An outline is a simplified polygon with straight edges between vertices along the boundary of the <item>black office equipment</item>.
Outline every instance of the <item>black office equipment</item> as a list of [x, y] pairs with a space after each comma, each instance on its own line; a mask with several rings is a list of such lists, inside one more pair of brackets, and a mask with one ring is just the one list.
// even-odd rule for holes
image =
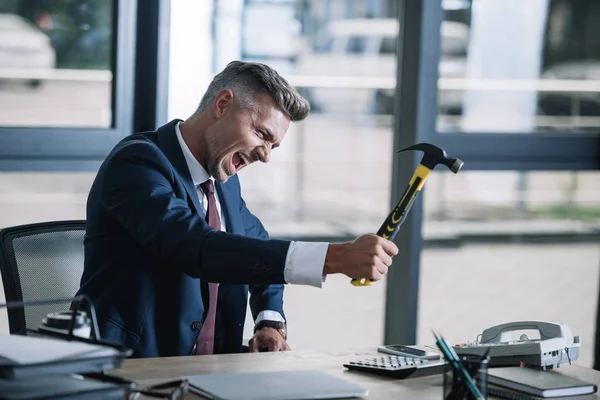
[[418, 377], [442, 374], [445, 372], [445, 368], [446, 362], [442, 360], [427, 360], [409, 357], [389, 355], [383, 355], [359, 360], [351, 361], [342, 365], [351, 370], [359, 371], [399, 379], [414, 378]]
[[546, 371], [537, 369], [522, 367], [508, 367], [504, 368], [489, 369], [488, 373], [488, 383], [536, 396], [545, 398], [573, 396], [596, 393], [598, 386], [565, 375], [557, 371]]
[[377, 349], [378, 352], [387, 354], [407, 357], [411, 357], [430, 360], [437, 360], [441, 359], [441, 352], [435, 352], [431, 349], [425, 346], [409, 345], [404, 345], [396, 344], [394, 345], [387, 345], [379, 346]]
[[[466, 372], [472, 379], [483, 399], [487, 399], [488, 393], [487, 377], [488, 367], [490, 359], [487, 354], [483, 356], [475, 355], [468, 356], [464, 355], [459, 356], [458, 359]], [[447, 400], [470, 399], [474, 398], [474, 394], [468, 388], [460, 373], [453, 366], [449, 364], [443, 380], [444, 392], [443, 398]]]

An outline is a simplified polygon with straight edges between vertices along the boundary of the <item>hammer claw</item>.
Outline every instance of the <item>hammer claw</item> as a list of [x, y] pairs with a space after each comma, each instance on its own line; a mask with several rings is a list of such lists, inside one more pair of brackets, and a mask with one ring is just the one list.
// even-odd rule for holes
[[[377, 235], [393, 240], [397, 232], [407, 215], [414, 201], [424, 184], [430, 172], [439, 164], [443, 164], [455, 174], [459, 172], [464, 163], [459, 159], [449, 157], [445, 151], [437, 146], [429, 143], [420, 143], [398, 150], [397, 153], [415, 150], [423, 151], [424, 154], [419, 165], [415, 171], [409, 184], [401, 199], [391, 212], [377, 233]], [[355, 286], [371, 286], [373, 282], [366, 279], [354, 279], [350, 282]]]
[[449, 157], [445, 151], [439, 147], [429, 143], [420, 143], [395, 151], [398, 153], [413, 150], [423, 151], [424, 154], [420, 163], [432, 170], [439, 164], [443, 164], [444, 165], [455, 174], [461, 169], [464, 163], [459, 159]]

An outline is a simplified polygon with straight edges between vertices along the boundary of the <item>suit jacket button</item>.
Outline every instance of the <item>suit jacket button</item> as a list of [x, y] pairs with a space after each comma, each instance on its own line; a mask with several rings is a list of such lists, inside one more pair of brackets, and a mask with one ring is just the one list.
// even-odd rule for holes
[[200, 331], [202, 327], [202, 324], [200, 322], [196, 321], [193, 321], [191, 325], [191, 330], [194, 331]]

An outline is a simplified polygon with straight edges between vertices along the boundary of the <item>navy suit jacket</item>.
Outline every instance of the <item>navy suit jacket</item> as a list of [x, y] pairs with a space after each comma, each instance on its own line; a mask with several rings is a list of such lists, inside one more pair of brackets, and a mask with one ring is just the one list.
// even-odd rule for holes
[[85, 264], [79, 293], [90, 297], [96, 309], [100, 332], [103, 339], [122, 343], [133, 350], [133, 357], [179, 356], [191, 354], [208, 308], [208, 282], [220, 282], [215, 345], [215, 353], [240, 352], [249, 292], [251, 310], [255, 318], [262, 310], [274, 310], [284, 315], [282, 305], [285, 260], [290, 242], [280, 240], [270, 240], [260, 221], [248, 210], [241, 196], [239, 180], [234, 174], [225, 184], [216, 184], [228, 232], [218, 232], [209, 227], [203, 218], [198, 197], [176, 135], [175, 120], [155, 131], [134, 134], [118, 143], [101, 166], [88, 196], [85, 241]]

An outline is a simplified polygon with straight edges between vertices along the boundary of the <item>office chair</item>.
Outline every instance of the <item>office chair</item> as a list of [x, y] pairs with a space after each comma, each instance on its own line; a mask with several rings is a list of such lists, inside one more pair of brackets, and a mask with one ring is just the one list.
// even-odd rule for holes
[[[38, 223], [5, 228], [0, 231], [0, 267], [6, 300], [6, 302], [69, 298], [74, 297], [79, 287], [84, 265], [84, 248], [85, 220], [69, 220]], [[68, 311], [71, 303], [55, 303], [57, 304], [34, 305], [8, 309], [9, 327], [11, 334], [26, 334], [26, 329], [37, 329], [46, 315], [52, 312]]]

